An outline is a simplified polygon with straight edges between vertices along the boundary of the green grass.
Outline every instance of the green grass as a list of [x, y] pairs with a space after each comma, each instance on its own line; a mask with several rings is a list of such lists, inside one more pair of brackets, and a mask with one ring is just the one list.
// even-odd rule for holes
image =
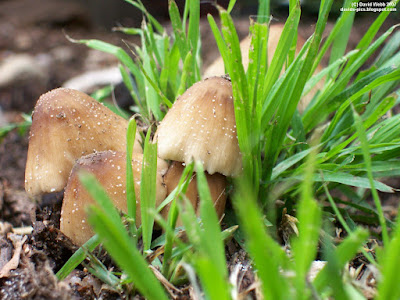
[[[131, 119], [128, 130], [127, 167], [127, 190], [128, 214], [122, 219], [103, 190], [89, 174], [82, 175], [82, 181], [99, 205], [89, 209], [89, 219], [97, 235], [76, 252], [57, 275], [59, 279], [65, 278], [101, 242], [123, 273], [108, 274], [102, 265], [94, 259], [87, 265], [90, 272], [119, 289], [128, 284], [149, 299], [167, 299], [167, 293], [148, 266], [157, 267], [167, 280], [176, 285], [190, 282], [198, 296], [208, 299], [231, 299], [236, 292], [229, 279], [224, 242], [233, 236], [244, 249], [252, 262], [264, 299], [366, 299], [347, 276], [346, 265], [361, 253], [381, 272], [376, 289], [378, 299], [398, 299], [400, 292], [396, 269], [400, 262], [400, 221], [387, 220], [383, 212], [381, 198], [395, 190], [382, 179], [400, 176], [400, 116], [389, 114], [399, 102], [400, 64], [400, 36], [393, 26], [381, 36], [376, 35], [389, 13], [383, 12], [379, 14], [354, 51], [345, 52], [355, 17], [355, 12], [342, 12], [326, 39], [322, 40], [333, 0], [322, 1], [314, 33], [297, 56], [294, 51], [301, 12], [300, 2], [290, 0], [289, 15], [275, 53], [267, 53], [269, 1], [260, 1], [258, 19], [251, 23], [250, 32], [252, 37], [248, 70], [244, 68], [235, 25], [230, 14], [236, 1], [231, 1], [227, 10], [219, 7], [220, 27], [214, 16], [208, 16], [208, 21], [232, 81], [238, 139], [243, 158], [243, 175], [232, 180], [232, 188], [229, 195], [233, 208], [227, 211], [225, 222], [233, 227], [223, 230], [215, 213], [201, 163], [187, 166], [176, 189], [159, 207], [155, 207], [156, 145], [151, 142], [151, 129], [144, 140], [144, 160], [140, 191], [142, 224], [138, 229], [135, 224], [136, 209], [132, 170], [130, 166], [136, 123]], [[149, 125], [162, 119], [177, 97], [201, 78], [200, 37], [199, 23], [200, 0], [185, 1], [184, 11], [180, 13], [175, 1], [169, 1], [169, 11], [173, 32], [170, 36], [148, 12], [140, 1], [127, 1], [143, 11], [146, 19], [141, 28], [116, 28], [122, 33], [140, 35], [141, 45], [125, 49], [95, 40], [74, 41], [114, 55], [119, 59], [122, 77], [143, 120]], [[274, 204], [279, 198], [290, 214], [297, 217], [299, 234], [290, 239], [290, 254], [284, 250], [276, 235], [281, 211]], [[184, 195], [193, 171], [197, 172], [197, 181], [200, 197], [200, 212], [198, 217]], [[303, 113], [297, 111], [297, 104], [324, 76], [324, 87], [316, 94]], [[326, 260], [327, 264], [312, 282], [306, 278], [311, 265], [317, 258]], [[363, 225], [377, 228], [375, 235], [379, 245], [375, 256], [368, 252], [366, 240], [372, 236]], [[313, 73], [330, 48], [329, 65], [317, 75]], [[154, 219], [164, 231], [158, 239], [152, 240]], [[183, 240], [176, 224], [178, 216], [182, 219], [187, 237]], [[332, 237], [335, 226], [343, 228], [342, 239], [339, 243]], [[167, 220], [162, 219], [158, 213], [169, 202], [171, 206]], [[377, 58], [371, 66], [364, 65], [374, 54]], [[161, 249], [163, 254], [161, 258], [150, 258]], [[356, 1], [345, 0], [343, 6], [348, 7]], [[143, 241], [143, 249], [137, 249], [139, 238]], [[268, 56], [273, 58], [268, 66]]]

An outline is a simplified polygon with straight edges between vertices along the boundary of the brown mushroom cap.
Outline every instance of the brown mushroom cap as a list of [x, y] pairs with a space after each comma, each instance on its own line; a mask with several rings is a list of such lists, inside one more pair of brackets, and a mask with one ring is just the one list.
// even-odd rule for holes
[[234, 176], [239, 174], [242, 168], [242, 162], [237, 137], [231, 81], [221, 77], [212, 77], [196, 83], [177, 99], [159, 126], [156, 133], [158, 141], [158, 154], [160, 158], [183, 162], [188, 164], [194, 160], [201, 161], [206, 171], [210, 174], [217, 172], [227, 176]]
[[[93, 173], [102, 186], [103, 186], [116, 207], [125, 213], [127, 212], [126, 186], [126, 154], [122, 152], [105, 151], [88, 155], [78, 160], [72, 170], [65, 191], [61, 214], [60, 227], [61, 231], [72, 240], [75, 244], [80, 245], [84, 243], [93, 235], [93, 231], [87, 221], [85, 207], [89, 204], [94, 204], [95, 202], [80, 182], [78, 175], [80, 170], [85, 170]], [[140, 225], [141, 221], [140, 204], [140, 185], [143, 155], [138, 153], [133, 153], [132, 165], [137, 203], [136, 218], [136, 224]], [[157, 165], [156, 192], [156, 205], [159, 205], [166, 197], [167, 189], [163, 183], [162, 176], [167, 170], [168, 164], [159, 158]]]
[[[205, 173], [210, 192], [218, 217], [221, 218], [224, 212], [226, 201], [226, 195], [225, 191], [226, 187], [226, 177], [218, 173], [211, 175], [206, 172]], [[185, 167], [179, 162], [174, 162], [169, 168], [167, 172], [164, 177], [164, 181], [167, 188], [167, 196], [173, 191], [178, 184], [181, 177], [183, 171]], [[196, 175], [194, 173], [191, 179], [186, 192], [185, 195], [191, 203], [196, 212], [197, 215], [199, 215], [199, 201], [200, 201], [197, 188]], [[167, 217], [170, 205], [168, 205], [160, 212], [165, 218]], [[179, 218], [176, 225], [181, 227], [182, 223]]]
[[[59, 191], [64, 188], [71, 170], [76, 160], [84, 155], [105, 150], [126, 151], [126, 133], [128, 121], [118, 116], [103, 105], [86, 94], [72, 89], [58, 88], [45, 94], [40, 97], [33, 112], [25, 177], [25, 189], [31, 195], [37, 195], [42, 193]], [[139, 141], [140, 137], [137, 133], [133, 152], [142, 152]]]

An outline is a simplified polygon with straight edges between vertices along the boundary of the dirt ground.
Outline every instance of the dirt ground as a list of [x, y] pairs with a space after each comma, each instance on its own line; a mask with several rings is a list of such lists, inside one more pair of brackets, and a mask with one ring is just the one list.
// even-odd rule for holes
[[[127, 39], [131, 42], [137, 42], [137, 38], [124, 36], [118, 33], [94, 25], [89, 19], [87, 11], [77, 3], [66, 1], [44, 0], [0, 0], [0, 128], [9, 123], [22, 121], [21, 113], [30, 113], [40, 95], [52, 89], [62, 86], [64, 82], [87, 71], [93, 71], [114, 66], [118, 63], [113, 56], [89, 49], [85, 46], [72, 43], [66, 38], [66, 34], [75, 39], [86, 39], [93, 38], [124, 46], [122, 39]], [[13, 130], [0, 141], [0, 299], [90, 299], [102, 296], [108, 299], [125, 298], [121, 294], [105, 286], [83, 269], [76, 270], [66, 281], [58, 282], [53, 275], [65, 262], [76, 248], [63, 237], [58, 230], [62, 194], [46, 195], [39, 199], [30, 199], [24, 191], [24, 173], [28, 143], [27, 132]], [[219, 54], [205, 18], [201, 24], [204, 66], [209, 65]], [[353, 48], [360, 39], [375, 16], [357, 17], [349, 48]], [[314, 16], [309, 16], [303, 19], [298, 33], [307, 38], [313, 32]], [[249, 19], [245, 16], [237, 19], [237, 29], [241, 38], [247, 35]], [[244, 255], [231, 245], [228, 250], [233, 261]], [[400, 21], [396, 17], [387, 21], [380, 32]], [[283, 21], [283, 17], [278, 17], [276, 22]], [[333, 27], [328, 23], [327, 30]], [[29, 235], [18, 235], [22, 232]]]

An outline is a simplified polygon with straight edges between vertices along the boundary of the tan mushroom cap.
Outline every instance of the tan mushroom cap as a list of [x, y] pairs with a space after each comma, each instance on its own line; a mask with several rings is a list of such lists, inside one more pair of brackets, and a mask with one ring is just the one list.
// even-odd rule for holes
[[[206, 172], [205, 173], [207, 181], [210, 191], [211, 197], [215, 207], [218, 217], [221, 218], [224, 212], [226, 201], [226, 195], [225, 191], [226, 187], [226, 177], [218, 173], [211, 175]], [[169, 168], [167, 172], [164, 177], [164, 181], [167, 188], [167, 196], [175, 189], [179, 182], [183, 171], [185, 167], [179, 162], [174, 162]], [[186, 192], [185, 195], [188, 199], [192, 205], [197, 215], [200, 213], [199, 207], [200, 201], [197, 188], [196, 174], [194, 173], [191, 179]], [[162, 216], [166, 218], [168, 214], [170, 205], [167, 205], [161, 212]], [[183, 226], [179, 217], [176, 226]]]
[[231, 81], [221, 77], [211, 77], [195, 84], [177, 99], [159, 126], [156, 133], [158, 141], [158, 156], [165, 159], [183, 162], [188, 164], [194, 160], [202, 162], [205, 170], [210, 174], [220, 173], [226, 176], [234, 176], [240, 174], [242, 167], [242, 162], [237, 137]]
[[[128, 121], [117, 115], [100, 103], [86, 94], [72, 89], [58, 88], [45, 94], [40, 97], [33, 112], [25, 176], [25, 188], [29, 195], [37, 195], [42, 193], [60, 191], [65, 187], [71, 170], [76, 160], [85, 155], [105, 150], [126, 151], [126, 133]], [[134, 146], [134, 152], [142, 152], [139, 141], [140, 137], [138, 133]]]
[[[105, 189], [117, 208], [125, 213], [127, 212], [126, 183], [126, 154], [122, 152], [105, 151], [88, 155], [78, 160], [71, 172], [65, 192], [61, 213], [60, 230], [67, 236], [77, 245], [83, 245], [94, 233], [87, 221], [85, 207], [89, 204], [94, 204], [94, 201], [79, 180], [78, 174], [80, 170], [85, 170], [93, 173], [101, 184]], [[142, 154], [133, 153], [132, 165], [137, 203], [136, 218], [137, 225], [141, 225], [140, 200], [140, 184], [143, 156]], [[156, 190], [156, 205], [158, 205], [166, 198], [167, 190], [163, 182], [162, 176], [167, 170], [168, 166], [165, 161], [159, 159], [157, 165]]]

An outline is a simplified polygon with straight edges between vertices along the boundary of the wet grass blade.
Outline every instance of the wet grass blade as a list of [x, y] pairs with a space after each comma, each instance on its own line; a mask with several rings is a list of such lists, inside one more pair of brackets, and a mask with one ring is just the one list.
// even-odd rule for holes
[[[360, 228], [358, 228], [343, 240], [341, 244], [337, 247], [335, 252], [336, 258], [336, 268], [341, 269], [345, 266], [346, 263], [354, 257], [367, 238], [369, 233], [365, 230]], [[325, 266], [318, 274], [313, 283], [316, 290], [321, 293], [325, 289], [329, 286], [330, 278], [330, 272], [329, 267]]]
[[[338, 37], [339, 33], [342, 29], [345, 24], [348, 23], [350, 18], [354, 18], [353, 12], [349, 11], [343, 11], [340, 16], [337, 20], [329, 35], [324, 43], [321, 48], [321, 49], [318, 54], [313, 66], [313, 72], [314, 72], [329, 48], [335, 40], [335, 39], [339, 39], [341, 37]], [[357, 0], [355, 1], [351, 1], [351, 3], [355, 3], [360, 2]]]
[[90, 253], [87, 253], [87, 258], [88, 256], [89, 263], [84, 263], [84, 267], [93, 275], [109, 286], [119, 291], [121, 291], [121, 280], [115, 275], [114, 275], [112, 271], [107, 269], [107, 268], [97, 257]]
[[321, 223], [322, 211], [314, 197], [313, 192], [313, 177], [316, 167], [316, 162], [317, 148], [315, 148], [310, 153], [306, 162], [306, 166], [304, 174], [303, 182], [300, 188], [301, 190], [301, 197], [298, 206], [298, 211], [297, 216], [299, 223], [298, 227], [299, 235], [293, 242], [293, 253], [295, 261], [296, 279], [296, 286], [298, 299], [307, 299], [307, 294], [306, 290], [307, 274], [313, 260], [314, 261], [317, 253]]
[[[297, 31], [297, 27], [300, 19], [300, 12], [301, 14], [300, 5], [292, 9], [286, 22], [283, 29], [282, 34], [279, 40], [277, 47], [280, 51], [275, 51], [270, 65], [267, 72], [264, 82], [264, 87], [263, 91], [264, 99], [268, 98], [266, 97], [270, 92], [272, 87], [277, 80], [283, 67]], [[272, 56], [272, 53], [267, 54]]]
[[220, 274], [222, 270], [217, 267], [209, 257], [200, 256], [195, 258], [195, 262], [194, 265], [198, 275], [200, 278], [204, 292], [207, 296], [208, 299], [228, 300], [232, 298], [230, 298], [228, 284], [226, 278], [221, 278]]
[[175, 37], [175, 43], [177, 44], [180, 54], [182, 61], [184, 61], [189, 49], [183, 28], [178, 7], [175, 2], [176, 1], [169, 1], [169, 13], [172, 26]]
[[[92, 225], [94, 229], [99, 235], [103, 241], [103, 245], [113, 258], [120, 268], [124, 270], [133, 281], [136, 287], [143, 295], [149, 299], [168, 299], [168, 298], [160, 283], [149, 268], [147, 263], [137, 249], [134, 243], [123, 228], [122, 223], [113, 222], [108, 216], [105, 210], [92, 206], [89, 211], [89, 221]], [[123, 230], [121, 232], [121, 226]]]
[[378, 66], [379, 67], [389, 60], [395, 55], [398, 53], [398, 49], [400, 48], [400, 31], [396, 31], [393, 35], [388, 42], [387, 42], [374, 63], [374, 65]]
[[139, 69], [130, 56], [120, 47], [98, 40], [93, 39], [87, 40], [84, 39], [78, 40], [73, 39], [69, 37], [68, 38], [71, 42], [76, 43], [84, 44], [90, 48], [111, 54], [115, 56], [121, 63], [127, 67], [137, 80], [139, 80], [143, 77]]
[[171, 258], [174, 239], [174, 232], [178, 215], [178, 208], [176, 202], [176, 198], [180, 196], [181, 192], [183, 195], [186, 191], [193, 173], [194, 164], [189, 164], [184, 170], [177, 186], [169, 195], [165, 201], [172, 201], [169, 212], [167, 221], [168, 225], [165, 230], [165, 234], [166, 238], [165, 245], [163, 263], [163, 267], [162, 269], [164, 276], [168, 276], [170, 268], [170, 258]]
[[[394, 192], [393, 188], [383, 183], [373, 179], [373, 185], [371, 185], [369, 178], [357, 176], [348, 173], [336, 171], [322, 171], [321, 174], [315, 174], [313, 180], [317, 182], [334, 182], [356, 187], [372, 189], [372, 186], [382, 192], [390, 193]], [[290, 178], [293, 179], [297, 179], [301, 180], [302, 176], [298, 175], [295, 175]]]
[[213, 16], [209, 13], [207, 17], [216, 42], [218, 48], [225, 65], [225, 71], [227, 68], [226, 63], [228, 60], [228, 49], [226, 44], [219, 30], [218, 26], [213, 17]]
[[320, 72], [315, 75], [312, 76], [307, 82], [303, 92], [302, 96], [306, 95], [323, 77], [337, 69], [348, 61], [348, 59], [357, 53], [357, 51], [353, 50], [355, 51], [351, 51], [344, 56], [339, 58], [334, 62], [331, 63], [325, 68]]
[[190, 85], [200, 80], [200, 66], [199, 59], [201, 43], [200, 38], [200, 0], [189, 0], [189, 17], [187, 39], [191, 47], [190, 46], [190, 50], [194, 58], [192, 61], [193, 70], [191, 74], [191, 80]]
[[164, 28], [147, 10], [143, 4], [140, 0], [139, 1], [127, 0], [123, 0], [134, 6], [140, 10], [145, 14], [148, 19], [156, 29], [157, 31], [161, 33], [164, 32]]
[[257, 18], [257, 22], [260, 23], [264, 23], [269, 21], [270, 19], [270, 0], [260, 0], [259, 3], [258, 13]]
[[251, 25], [250, 30], [252, 39], [251, 40], [251, 44], [249, 52], [249, 63], [248, 68], [246, 73], [249, 87], [249, 95], [250, 97], [248, 101], [252, 102], [252, 113], [255, 119], [259, 121], [261, 112], [262, 98], [263, 94], [262, 93], [263, 83], [268, 67], [268, 37], [269, 31], [268, 24], [263, 24], [255, 23]]
[[[130, 75], [122, 64], [120, 64], [119, 67], [120, 72], [124, 83], [133, 99], [136, 105], [139, 107], [140, 111], [144, 113], [147, 112], [147, 108], [145, 107], [146, 103], [142, 103], [142, 101], [140, 101], [140, 95], [137, 87], [135, 82], [133, 80]], [[147, 113], [145, 116], [149, 117], [148, 116]]]
[[[330, 65], [335, 61], [341, 58], [345, 53], [348, 42], [353, 24], [354, 18], [357, 11], [351, 11], [347, 12], [343, 12], [343, 14], [350, 14], [344, 21], [337, 35], [337, 36], [334, 40], [332, 45], [330, 57], [329, 64]], [[355, 2], [351, 0], [346, 0], [343, 5], [345, 7], [351, 7], [351, 4]], [[335, 74], [335, 71], [331, 72]]]
[[140, 198], [142, 227], [142, 231], [143, 243], [144, 251], [150, 250], [151, 245], [154, 221], [154, 215], [150, 212], [155, 209], [156, 193], [156, 185], [157, 163], [157, 144], [150, 143], [151, 129], [147, 133], [144, 145], [144, 152], [142, 169], [140, 189]]
[[[258, 156], [259, 150], [257, 138], [258, 134], [258, 119], [254, 112], [253, 102], [251, 100], [248, 82], [242, 61], [242, 57], [239, 40], [233, 21], [229, 14], [221, 8], [219, 8], [223, 36], [227, 50], [227, 55], [224, 62], [227, 70], [231, 79], [233, 94], [237, 136], [242, 155], [244, 173], [251, 177], [254, 182], [258, 182], [260, 177], [259, 170], [260, 168]], [[257, 184], [253, 188], [258, 189]]]
[[[390, 11], [388, 10], [383, 10], [375, 20], [374, 22], [368, 29], [361, 40], [358, 44], [356, 48], [360, 50], [360, 53], [366, 50], [369, 45], [370, 45], [381, 26], [384, 22], [390, 13]], [[390, 2], [394, 5], [394, 7], [398, 4], [399, 0], [395, 0]], [[350, 59], [349, 65], [351, 65], [357, 58], [358, 57], [354, 57], [351, 61]]]
[[[335, 213], [335, 215], [338, 220], [347, 233], [353, 232], [353, 231], [348, 224], [340, 211], [337, 206], [330, 193], [326, 184], [323, 185], [325, 192], [325, 193], [332, 208]], [[362, 248], [361, 250], [364, 255], [368, 260], [370, 263], [374, 264], [376, 263], [374, 257], [368, 252], [364, 249]]]
[[193, 63], [193, 57], [192, 52], [188, 52], [186, 57], [184, 60], [183, 69], [182, 71], [180, 84], [176, 94], [178, 96], [182, 95], [188, 87], [189, 80], [192, 76], [191, 75], [193, 71], [192, 69]]
[[[143, 34], [141, 35], [142, 45], [142, 56], [141, 54], [142, 62], [142, 67], [141, 71], [144, 76], [144, 88], [145, 98], [149, 108], [157, 120], [162, 120], [164, 115], [160, 108], [161, 98], [157, 92], [154, 82], [158, 82], [157, 76], [157, 72], [154, 68], [154, 60], [152, 48], [146, 41], [145, 35]], [[143, 24], [144, 31], [147, 25]]]
[[383, 249], [379, 259], [381, 266], [382, 277], [379, 282], [378, 287], [378, 300], [392, 300], [399, 299], [400, 295], [400, 288], [398, 274], [399, 274], [398, 269], [400, 262], [400, 214], [398, 214], [396, 227], [391, 237], [389, 244], [385, 245], [385, 249]]
[[215, 210], [203, 168], [201, 163], [197, 162], [196, 165], [196, 174], [198, 189], [200, 200], [200, 214], [203, 224], [202, 243], [205, 251], [210, 257], [212, 264], [214, 264], [219, 271], [221, 278], [227, 278], [227, 268], [225, 260], [224, 246], [221, 237], [221, 229], [216, 211]]
[[127, 134], [126, 170], [126, 189], [127, 203], [128, 215], [132, 220], [131, 229], [136, 236], [137, 227], [136, 229], [136, 200], [137, 202], [135, 191], [133, 174], [132, 165], [132, 160], [133, 146], [135, 141], [136, 131], [137, 126], [134, 116], [129, 121], [128, 125]]
[[382, 232], [382, 239], [384, 245], [389, 245], [389, 237], [386, 223], [381, 203], [376, 189], [374, 180], [373, 175], [371, 169], [371, 158], [369, 150], [369, 146], [364, 126], [361, 118], [353, 108], [353, 114], [355, 121], [355, 123], [361, 144], [363, 154], [364, 162], [366, 167], [368, 179], [371, 187], [371, 191], [374, 201], [378, 214], [381, 228]]
[[[97, 202], [98, 206], [90, 206], [88, 209], [88, 218], [95, 231], [99, 236], [104, 246], [116, 262], [132, 279], [139, 290], [143, 295], [152, 299], [167, 299], [161, 285], [149, 269], [146, 262], [136, 247], [135, 243], [129, 236], [123, 224], [118, 212], [104, 189], [96, 179], [94, 175], [86, 172], [82, 172], [78, 175], [82, 183], [94, 200]], [[141, 269], [141, 273], [136, 271]]]
[[271, 177], [272, 180], [276, 179], [280, 175], [285, 171], [306, 157], [312, 151], [312, 147], [311, 149], [304, 150], [288, 158], [277, 165], [276, 166], [273, 170]]
[[229, 299], [229, 291], [227, 269], [222, 235], [218, 219], [213, 204], [209, 190], [207, 181], [205, 177], [202, 165], [196, 162], [196, 175], [200, 200], [200, 208], [201, 226], [194, 213], [193, 206], [189, 203], [185, 203], [185, 210], [182, 210], [182, 205], [180, 203], [181, 217], [187, 231], [188, 237], [194, 247], [198, 251], [192, 256], [193, 263], [201, 282], [205, 293], [209, 299]]
[[94, 236], [90, 238], [87, 242], [74, 253], [57, 273], [56, 275], [57, 279], [61, 281], [62, 280], [66, 278], [77, 266], [84, 261], [87, 256], [88, 255], [86, 255], [88, 251], [93, 251], [100, 243], [100, 239], [98, 235], [94, 235]]
[[290, 299], [288, 283], [283, 277], [280, 271], [288, 262], [286, 255], [280, 246], [266, 231], [263, 220], [263, 216], [260, 209], [256, 203], [256, 197], [250, 184], [248, 185], [245, 184], [246, 179], [242, 178], [237, 184], [237, 191], [234, 196], [233, 203], [240, 218], [240, 226], [245, 233], [246, 241], [246, 248], [253, 259], [256, 270], [262, 286], [261, 287], [264, 299]]

